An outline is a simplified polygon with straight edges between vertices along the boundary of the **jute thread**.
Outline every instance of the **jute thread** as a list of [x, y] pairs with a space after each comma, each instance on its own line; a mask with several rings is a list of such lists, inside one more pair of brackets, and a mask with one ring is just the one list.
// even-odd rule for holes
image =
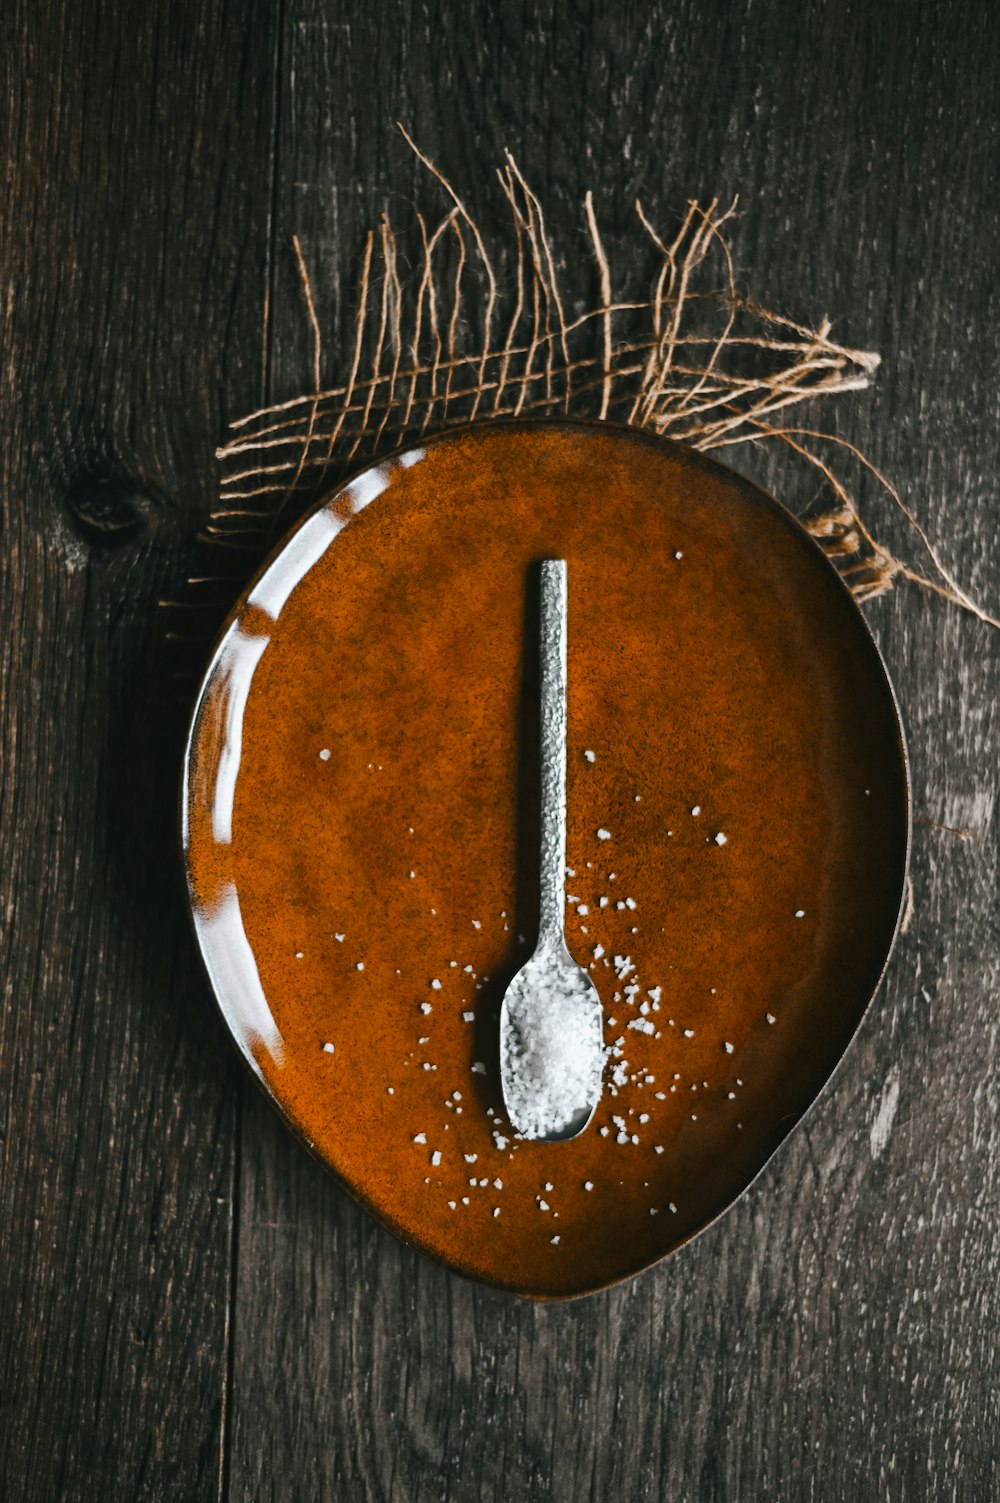
[[[305, 254], [297, 235], [292, 241], [311, 344], [310, 389], [237, 418], [217, 453], [222, 472], [219, 498], [200, 540], [204, 553], [188, 587], [224, 586], [264, 553], [313, 501], [367, 461], [451, 427], [494, 418], [574, 417], [623, 423], [720, 456], [746, 445], [782, 446], [819, 477], [829, 499], [801, 518], [860, 602], [880, 596], [904, 578], [954, 603], [995, 628], [1000, 623], [971, 599], [943, 563], [926, 530], [884, 474], [848, 439], [794, 419], [794, 410], [868, 388], [881, 361], [877, 354], [840, 344], [826, 316], [813, 327], [768, 310], [738, 292], [733, 255], [724, 232], [738, 206], [690, 201], [672, 240], [662, 235], [638, 198], [634, 204], [637, 266], [651, 253], [654, 263], [649, 283], [617, 295], [591, 192], [584, 197], [583, 216], [597, 301], [576, 303], [556, 271], [560, 261], [541, 205], [509, 151], [496, 175], [510, 221], [504, 245], [494, 253], [455, 187], [399, 126], [406, 141], [446, 198], [447, 208], [433, 227], [416, 212], [416, 263], [404, 268], [398, 236], [386, 213], [364, 242], [346, 378], [323, 385], [323, 335]], [[862, 518], [842, 462], [873, 477], [881, 495], [906, 518], [929, 562], [928, 574], [897, 560]], [[236, 565], [219, 567], [225, 553]]]

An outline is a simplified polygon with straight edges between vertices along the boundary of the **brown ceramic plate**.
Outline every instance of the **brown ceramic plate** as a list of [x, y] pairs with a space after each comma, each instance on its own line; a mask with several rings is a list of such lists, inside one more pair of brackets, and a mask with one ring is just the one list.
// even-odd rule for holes
[[[748, 1186], [830, 1077], [875, 991], [895, 934], [905, 878], [909, 829], [906, 757], [894, 697], [869, 631], [838, 576], [796, 521], [760, 489], [697, 455], [624, 429], [551, 424], [481, 427], [447, 435], [372, 467], [328, 499], [289, 537], [233, 612], [205, 680], [188, 743], [183, 798], [183, 848], [197, 939], [220, 1006], [239, 1048], [289, 1124], [375, 1216], [399, 1236], [464, 1274], [522, 1294], [560, 1297], [594, 1290], [648, 1266], [706, 1227]], [[507, 1143], [496, 1057], [502, 990], [533, 944], [536, 906], [536, 568], [546, 555], [569, 560], [568, 944], [601, 991], [620, 1084], [606, 1093], [591, 1129], [570, 1144]]]

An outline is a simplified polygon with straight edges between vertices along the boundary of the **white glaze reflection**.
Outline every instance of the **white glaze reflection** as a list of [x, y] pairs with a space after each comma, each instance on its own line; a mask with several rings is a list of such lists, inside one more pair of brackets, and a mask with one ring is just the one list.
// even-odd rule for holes
[[256, 1044], [265, 1047], [277, 1064], [282, 1062], [283, 1050], [282, 1040], [262, 987], [254, 956], [245, 933], [235, 884], [227, 883], [217, 901], [209, 908], [194, 905], [194, 917], [197, 934], [216, 997], [229, 1027], [246, 1052]]
[[222, 725], [216, 727], [215, 743], [219, 748], [211, 810], [213, 836], [218, 843], [231, 844], [234, 799], [241, 758], [243, 720], [254, 672], [270, 640], [268, 636], [246, 636], [237, 625], [224, 642], [218, 654], [214, 674], [214, 691], [209, 702]]
[[[373, 467], [356, 478], [325, 507], [306, 520], [285, 546], [248, 597], [248, 605], [259, 609], [276, 621], [295, 588], [323, 556], [336, 536], [352, 519], [390, 487], [396, 463]], [[398, 464], [408, 467], [423, 457], [424, 450], [413, 450], [399, 459]]]

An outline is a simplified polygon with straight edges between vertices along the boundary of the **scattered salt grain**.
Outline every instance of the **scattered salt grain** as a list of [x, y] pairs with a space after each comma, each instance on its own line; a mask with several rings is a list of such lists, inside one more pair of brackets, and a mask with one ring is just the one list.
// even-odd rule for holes
[[770, 1024], [774, 1024], [776, 1021], [776, 1016], [767, 1012], [766, 1017], [766, 1021]]
[[691, 810], [691, 815], [696, 817], [700, 815], [701, 811], [701, 805], [695, 805]]
[[471, 1066], [471, 1073], [486, 1074], [486, 1067], [484, 1062], [476, 1061]]
[[472, 1011], [463, 1011], [462, 1016], [463, 1021], [467, 1023], [471, 1023], [475, 1021], [475, 1013]]
[[542, 1199], [538, 1199], [538, 1206], [541, 1211], [545, 1212], [549, 1210], [549, 1206], [547, 1202]]
[[440, 1165], [442, 1158], [441, 1152], [439, 1150], [435, 1150], [431, 1156], [431, 1164], [436, 1167]]
[[555, 1235], [550, 1239], [552, 1244], [555, 1245], [559, 1244], [560, 1240], [559, 1235]]
[[500, 1207], [494, 1207], [492, 1214], [494, 1218], [499, 1217], [500, 1213]]
[[423, 1131], [414, 1136], [413, 1142], [419, 1144], [426, 1144], [426, 1135]]
[[662, 1154], [664, 1151], [663, 1145], [655, 1145], [654, 1151], [658, 1154]]
[[805, 910], [800, 909], [795, 911], [794, 917], [801, 920], [805, 915]]
[[727, 843], [727, 836], [721, 831], [715, 835], [714, 839], [716, 844], [721, 847]]
[[324, 748], [319, 751], [319, 759], [325, 762], [329, 760], [331, 756], [331, 752], [329, 748]]
[[597, 831], [597, 838], [604, 841], [611, 839], [611, 832], [608, 830], [600, 827]]
[[335, 933], [334, 937], [337, 942], [343, 942], [345, 938], [345, 934], [339, 933]]
[[578, 915], [582, 917], [587, 916], [589, 912], [589, 907], [585, 904], [580, 904], [577, 909]]
[[734, 1045], [728, 1041], [723, 1042], [723, 1050], [728, 1054], [732, 1054], [734, 1051]]
[[356, 970], [360, 972], [364, 970], [364, 962], [360, 961], [356, 963]]
[[441, 990], [441, 981], [438, 979], [432, 979], [430, 983], [431, 989], [437, 990]]
[[432, 1005], [426, 1002], [420, 1003], [420, 1010], [422, 1014], [426, 1015], [431, 1013], [432, 1009]]
[[333, 1043], [329, 1042], [325, 1042], [323, 1046], [323, 1051], [327, 1053], [334, 1053], [335, 1049]]
[[694, 1030], [690, 1029], [683, 1029], [683, 1036], [686, 1038], [694, 1038]]
[[497, 1190], [501, 1190], [503, 1187], [503, 1181], [499, 1178], [494, 1178], [493, 1185]]

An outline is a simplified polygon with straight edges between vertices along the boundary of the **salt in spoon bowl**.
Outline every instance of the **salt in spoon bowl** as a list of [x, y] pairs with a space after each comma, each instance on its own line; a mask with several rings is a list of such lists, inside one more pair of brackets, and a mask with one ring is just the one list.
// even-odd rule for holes
[[564, 560], [545, 560], [541, 565], [540, 701], [541, 715], [541, 835], [539, 936], [535, 952], [508, 985], [500, 1015], [501, 1082], [507, 1114], [514, 1129], [523, 1138], [552, 1142], [567, 1141], [579, 1135], [589, 1125], [601, 1097], [604, 1060], [602, 1003], [591, 977], [570, 956], [564, 936], [566, 824], [566, 710], [567, 566]]

